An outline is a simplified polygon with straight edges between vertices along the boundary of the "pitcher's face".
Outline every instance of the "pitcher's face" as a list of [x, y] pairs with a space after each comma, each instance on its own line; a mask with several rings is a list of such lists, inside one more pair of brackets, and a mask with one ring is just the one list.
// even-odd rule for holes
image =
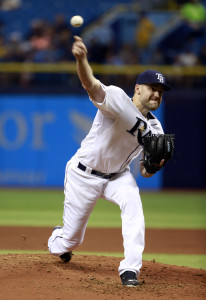
[[141, 105], [149, 111], [154, 111], [159, 108], [160, 104], [161, 104], [164, 91], [164, 87], [163, 89], [161, 85], [152, 84], [150, 85], [143, 84], [139, 85], [139, 100]]

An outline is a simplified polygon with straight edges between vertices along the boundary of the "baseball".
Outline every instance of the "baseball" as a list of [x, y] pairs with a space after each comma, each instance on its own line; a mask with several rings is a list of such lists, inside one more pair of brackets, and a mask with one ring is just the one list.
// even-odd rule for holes
[[74, 27], [80, 27], [83, 23], [84, 21], [82, 17], [78, 15], [74, 16], [73, 16], [70, 21], [70, 24]]

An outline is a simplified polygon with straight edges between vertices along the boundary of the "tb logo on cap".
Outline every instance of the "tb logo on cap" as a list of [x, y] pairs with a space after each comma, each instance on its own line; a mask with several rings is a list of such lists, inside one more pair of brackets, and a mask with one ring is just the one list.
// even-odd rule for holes
[[156, 73], [157, 77], [157, 79], [158, 79], [160, 83], [164, 83], [164, 78], [161, 73]]

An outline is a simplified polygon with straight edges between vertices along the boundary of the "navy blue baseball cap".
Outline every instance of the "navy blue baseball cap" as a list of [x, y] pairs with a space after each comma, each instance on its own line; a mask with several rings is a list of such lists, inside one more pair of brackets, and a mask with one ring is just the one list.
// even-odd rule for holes
[[170, 86], [166, 84], [166, 80], [165, 76], [162, 73], [155, 70], [148, 70], [139, 74], [139, 75], [136, 82], [138, 84], [160, 84], [166, 91], [171, 90], [171, 88]]

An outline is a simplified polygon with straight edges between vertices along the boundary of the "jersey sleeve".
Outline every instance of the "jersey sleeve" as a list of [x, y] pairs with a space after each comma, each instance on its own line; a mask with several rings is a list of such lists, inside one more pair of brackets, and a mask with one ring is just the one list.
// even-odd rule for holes
[[123, 110], [126, 104], [127, 99], [128, 97], [124, 91], [120, 88], [115, 86], [106, 86], [102, 84], [101, 85], [104, 90], [106, 94], [105, 95], [104, 101], [101, 103], [99, 103], [95, 101], [90, 99], [97, 108], [104, 114], [110, 117], [111, 117], [115, 118], [119, 116]]

